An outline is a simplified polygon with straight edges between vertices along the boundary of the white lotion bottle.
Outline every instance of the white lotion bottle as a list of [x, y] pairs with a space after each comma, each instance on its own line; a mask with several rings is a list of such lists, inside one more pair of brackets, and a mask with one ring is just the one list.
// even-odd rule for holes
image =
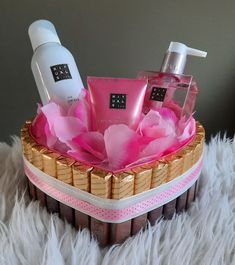
[[59, 39], [54, 26], [50, 21], [44, 20], [37, 20], [30, 25], [28, 32], [34, 52], [31, 63], [32, 70], [40, 96], [41, 100], [44, 105], [51, 101], [66, 107], [79, 99], [78, 98], [82, 88], [84, 87], [77, 67], [74, 59], [71, 53], [66, 48], [62, 46]]

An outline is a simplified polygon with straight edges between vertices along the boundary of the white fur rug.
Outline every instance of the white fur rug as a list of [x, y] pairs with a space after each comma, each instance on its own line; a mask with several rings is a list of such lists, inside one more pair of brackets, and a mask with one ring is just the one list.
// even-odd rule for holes
[[11, 147], [4, 143], [0, 143], [0, 265], [26, 264], [30, 265], [43, 264], [51, 265], [72, 264], [110, 264], [135, 264], [183, 264], [212, 265], [235, 264], [235, 140], [221, 139], [217, 136], [210, 143], [206, 150], [200, 198], [196, 201], [188, 212], [175, 217], [170, 221], [162, 221], [156, 225], [128, 240], [122, 245], [103, 250], [99, 249], [96, 242], [90, 239], [89, 232], [85, 230], [77, 232], [59, 219], [56, 215], [49, 215], [45, 209], [40, 208], [37, 202], [30, 203], [28, 197], [25, 193], [25, 179], [22, 167], [22, 161], [20, 143], [18, 138], [13, 138], [13, 143]]

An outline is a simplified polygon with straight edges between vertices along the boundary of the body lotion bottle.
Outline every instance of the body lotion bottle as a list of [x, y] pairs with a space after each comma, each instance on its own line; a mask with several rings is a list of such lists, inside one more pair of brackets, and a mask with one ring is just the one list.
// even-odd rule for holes
[[179, 118], [183, 117], [187, 118], [191, 116], [194, 110], [195, 102], [198, 91], [197, 85], [192, 75], [184, 75], [184, 70], [186, 63], [187, 55], [195, 56], [200, 57], [206, 57], [207, 53], [206, 52], [188, 47], [185, 44], [177, 42], [171, 42], [163, 60], [161, 68], [159, 72], [151, 71], [147, 71], [139, 73], [139, 77], [148, 79], [148, 85], [145, 98], [144, 107], [144, 111], [145, 113], [152, 109], [157, 109], [163, 107], [167, 107], [173, 109]]
[[77, 100], [81, 91], [83, 84], [74, 59], [71, 53], [64, 47], [61, 44], [55, 29], [52, 23], [46, 20], [37, 20], [30, 25], [28, 32], [34, 52], [31, 63], [32, 70], [40, 96], [41, 100], [44, 105], [51, 101], [64, 106], [68, 105]]

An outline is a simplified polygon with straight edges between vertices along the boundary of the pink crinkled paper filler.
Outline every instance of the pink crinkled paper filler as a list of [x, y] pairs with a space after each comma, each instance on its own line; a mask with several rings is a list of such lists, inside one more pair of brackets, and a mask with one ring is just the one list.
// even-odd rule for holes
[[38, 113], [32, 125], [31, 132], [38, 143], [46, 146], [52, 150], [71, 157], [77, 160], [90, 165], [95, 165], [113, 171], [122, 169], [158, 159], [163, 156], [176, 151], [190, 140], [196, 134], [196, 127], [194, 118], [190, 117], [186, 122], [184, 119], [179, 120], [172, 109], [162, 108], [158, 110], [150, 110], [146, 115], [142, 115], [142, 119], [136, 131], [123, 124], [112, 125], [105, 130], [104, 134], [95, 131], [91, 131], [91, 113], [89, 101], [89, 96], [85, 88], [81, 94], [79, 101], [70, 106], [67, 110], [52, 102], [39, 108]]

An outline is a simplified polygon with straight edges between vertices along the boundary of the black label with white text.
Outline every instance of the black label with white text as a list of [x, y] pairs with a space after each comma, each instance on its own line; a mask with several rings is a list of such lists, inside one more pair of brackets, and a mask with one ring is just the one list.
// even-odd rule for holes
[[113, 109], [126, 109], [126, 94], [112, 94], [114, 93], [110, 94], [110, 108]]
[[69, 68], [67, 64], [58, 64], [60, 65], [55, 65], [50, 67], [54, 78], [55, 83], [56, 82], [67, 79], [72, 79], [72, 78]]
[[166, 88], [158, 87], [152, 87], [152, 90], [150, 96], [149, 100], [150, 99], [151, 100], [163, 102], [164, 100], [167, 89]]

